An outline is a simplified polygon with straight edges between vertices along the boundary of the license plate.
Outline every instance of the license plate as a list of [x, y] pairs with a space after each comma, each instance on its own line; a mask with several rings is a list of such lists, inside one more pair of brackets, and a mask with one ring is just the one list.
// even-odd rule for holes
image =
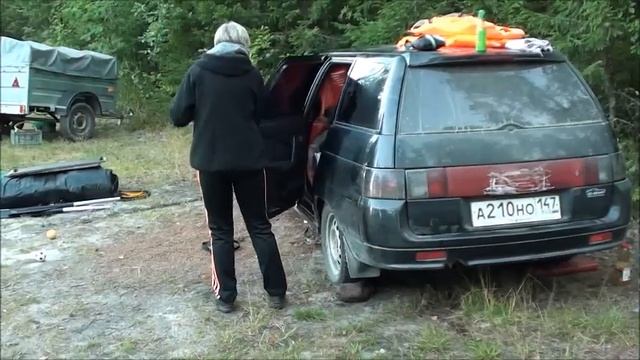
[[560, 200], [558, 195], [552, 196], [534, 197], [511, 199], [471, 202], [472, 223], [474, 227], [501, 225], [545, 221], [561, 219]]

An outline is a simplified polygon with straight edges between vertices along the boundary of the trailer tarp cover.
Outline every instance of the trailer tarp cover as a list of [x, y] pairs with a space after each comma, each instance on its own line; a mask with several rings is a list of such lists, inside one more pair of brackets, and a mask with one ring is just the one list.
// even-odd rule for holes
[[63, 47], [53, 47], [43, 44], [31, 41], [21, 41], [7, 37], [1, 37], [0, 55], [2, 66], [25, 66], [46, 71], [75, 76], [88, 77], [104, 79], [117, 79], [117, 61], [115, 57], [91, 51], [84, 51]]

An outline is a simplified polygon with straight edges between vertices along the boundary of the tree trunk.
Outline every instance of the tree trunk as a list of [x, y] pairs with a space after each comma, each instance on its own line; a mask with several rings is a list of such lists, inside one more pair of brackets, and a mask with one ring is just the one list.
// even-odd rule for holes
[[607, 98], [608, 108], [608, 119], [612, 124], [616, 118], [616, 97], [615, 90], [612, 86], [611, 79], [611, 71], [610, 67], [611, 63], [609, 57], [610, 52], [606, 51], [604, 58], [603, 65], [603, 72], [604, 74], [603, 79], [603, 83], [605, 94]]

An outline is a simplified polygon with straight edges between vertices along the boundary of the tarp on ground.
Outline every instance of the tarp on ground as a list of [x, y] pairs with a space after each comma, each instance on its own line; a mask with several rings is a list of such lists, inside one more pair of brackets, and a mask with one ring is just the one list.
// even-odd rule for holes
[[108, 55], [91, 51], [74, 49], [65, 47], [53, 47], [43, 44], [31, 41], [22, 41], [7, 37], [1, 37], [0, 52], [0, 61], [2, 66], [25, 66], [46, 71], [69, 75], [105, 79], [117, 79], [117, 61], [115, 57]]
[[73, 162], [59, 163], [19, 170], [12, 175], [11, 171], [0, 178], [0, 209], [12, 209], [36, 206], [107, 198], [118, 196], [119, 181], [117, 175], [110, 170], [101, 167], [101, 161], [94, 161], [92, 166], [84, 166], [90, 162], [75, 162], [75, 168]]

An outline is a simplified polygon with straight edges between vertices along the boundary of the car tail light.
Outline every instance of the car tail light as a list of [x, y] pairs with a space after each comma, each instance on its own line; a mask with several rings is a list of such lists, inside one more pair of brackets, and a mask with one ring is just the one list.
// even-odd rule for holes
[[602, 232], [604, 233], [599, 233], [593, 234], [589, 236], [589, 244], [591, 245], [600, 243], [610, 241], [613, 239], [613, 234], [610, 232]]
[[366, 168], [364, 174], [363, 195], [370, 198], [389, 199], [405, 199], [405, 189], [404, 172], [403, 170], [381, 169], [376, 169]]
[[407, 189], [407, 198], [412, 199], [446, 197], [448, 192], [447, 176], [444, 168], [431, 168], [433, 169], [415, 170], [410, 170], [406, 171]]
[[19, 108], [19, 113], [21, 114], [25, 114], [26, 112], [25, 108], [27, 108], [23, 105], [20, 105]]
[[[620, 152], [610, 155], [520, 163], [478, 165], [440, 168], [406, 170], [407, 198], [411, 200], [430, 198], [457, 197], [461, 198], [500, 194], [501, 187], [512, 187], [503, 192], [503, 195], [531, 193], [610, 183], [616, 181], [622, 180], [626, 177], [623, 156]], [[492, 178], [496, 178], [496, 184], [491, 184]]]
[[606, 156], [598, 156], [594, 157], [586, 158], [584, 163], [585, 177], [585, 185], [591, 185], [595, 184], [608, 183], [613, 181], [612, 162], [610, 157], [605, 155]]
[[626, 177], [624, 159], [622, 153], [615, 153], [615, 154], [586, 158], [585, 161], [585, 185], [590, 185], [608, 183], [615, 181], [623, 180]]
[[626, 178], [625, 158], [622, 152], [618, 152], [611, 156], [613, 172], [613, 180], [616, 181], [622, 180]]

